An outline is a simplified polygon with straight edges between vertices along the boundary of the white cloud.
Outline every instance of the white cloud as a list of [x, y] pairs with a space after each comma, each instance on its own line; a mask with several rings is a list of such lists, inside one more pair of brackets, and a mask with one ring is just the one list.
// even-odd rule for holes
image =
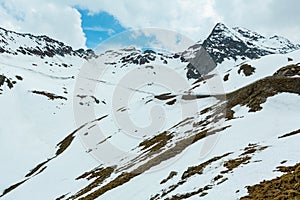
[[[89, 10], [91, 14], [106, 11], [112, 15], [125, 27], [135, 29], [151, 27], [171, 30], [176, 31], [195, 41], [206, 38], [215, 24], [220, 21], [230, 26], [242, 26], [264, 34], [271, 35], [276, 34], [285, 36], [293, 41], [300, 42], [299, 34], [300, 30], [299, 20], [300, 14], [297, 9], [299, 8], [300, 4], [298, 0], [254, 0], [250, 1], [234, 0], [227, 1], [221, 0], [172, 0], [167, 1], [155, 0], [148, 1], [144, 0], [113, 0], [115, 1], [107, 0], [54, 0], [50, 1], [46, 0], [2, 0], [0, 4], [0, 26], [10, 29], [23, 32], [30, 32], [34, 34], [44, 34], [69, 44], [77, 48], [84, 46], [86, 40], [81, 25], [80, 13], [74, 7], [74, 6]], [[98, 27], [88, 27], [92, 29], [100, 31], [101, 23]], [[163, 36], [158, 35], [158, 38]]]
[[53, 38], [61, 41], [76, 48], [85, 47], [85, 43], [86, 39], [82, 30], [81, 25], [81, 17], [79, 12], [75, 9], [69, 6], [58, 3], [60, 1], [34, 0], [4, 0], [0, 5], [0, 25], [1, 27], [21, 32], [27, 32], [38, 35], [46, 35]]
[[259, 33], [264, 34], [269, 36], [274, 35], [280, 35], [292, 40], [294, 42], [300, 43], [300, 39], [299, 34], [300, 30], [300, 26], [299, 22], [300, 18], [300, 13], [298, 10], [300, 5], [300, 1], [296, 0], [254, 0], [248, 1], [234, 0], [226, 1], [226, 4], [223, 0], [219, 0], [215, 2], [215, 11], [223, 17], [225, 23], [231, 26], [239, 26], [251, 29]]
[[74, 4], [84, 9], [88, 9], [92, 13], [97, 13], [101, 11], [105, 11], [113, 15], [123, 26], [135, 29], [151, 27], [152, 28], [158, 28], [176, 31], [196, 41], [207, 36], [215, 24], [222, 19], [214, 10], [214, 0], [181, 0], [163, 1], [159, 0], [143, 1], [129, 0], [125, 1], [121, 0], [115, 0], [113, 3], [109, 0], [88, 0], [84, 1], [78, 0], [74, 0]]
[[299, 31], [300, 33], [300, 23], [299, 25], [300, 13], [298, 10], [300, 5], [300, 1], [296, 0], [253, 0], [249, 1], [237, 0], [223, 1], [225, 0], [175, 0], [169, 1], [153, 0], [149, 1], [141, 0], [137, 1], [133, 0], [115, 0], [112, 4], [111, 0], [74, 0], [75, 4], [83, 8], [89, 9], [93, 13], [97, 13], [101, 11], [106, 11], [116, 17], [124, 27], [138, 28], [153, 27], [171, 29], [187, 36], [194, 40], [204, 39], [208, 35], [215, 24], [220, 21], [232, 27], [237, 26], [245, 27], [263, 34], [270, 35], [278, 34], [288, 38], [295, 42], [300, 42]]

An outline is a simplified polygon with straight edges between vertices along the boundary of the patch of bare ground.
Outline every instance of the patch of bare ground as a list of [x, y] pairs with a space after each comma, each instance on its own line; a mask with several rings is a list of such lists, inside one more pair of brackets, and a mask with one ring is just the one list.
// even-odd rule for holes
[[300, 133], [300, 129], [299, 129], [295, 131], [293, 131], [291, 132], [278, 137], [278, 139], [279, 139], [292, 136]]
[[207, 185], [202, 188], [199, 188], [198, 190], [188, 193], [183, 194], [179, 194], [175, 195], [170, 198], [166, 198], [165, 200], [179, 200], [186, 199], [192, 196], [194, 196], [200, 194], [200, 195], [198, 196], [203, 197], [209, 193], [205, 192], [209, 190], [214, 186], [211, 185]]
[[12, 185], [3, 191], [2, 195], [0, 197], [2, 197], [15, 189], [26, 182], [28, 179], [26, 179], [24, 180]]
[[[101, 187], [93, 192], [89, 194], [84, 197], [79, 198], [79, 200], [93, 200], [97, 198], [108, 191], [109, 191], [124, 184], [129, 181], [133, 178], [139, 174], [131, 173], [124, 172], [112, 181], [111, 181], [105, 185]], [[73, 199], [75, 198], [70, 198]]]
[[232, 108], [237, 105], [245, 105], [250, 108], [249, 112], [253, 112], [258, 111], [262, 109], [261, 104], [266, 102], [267, 98], [271, 97], [279, 93], [287, 92], [288, 93], [300, 94], [300, 78], [273, 77], [268, 77], [263, 79], [262, 79], [242, 88], [228, 94], [227, 95], [227, 118], [232, 119], [233, 117], [233, 113]]
[[63, 96], [60, 96], [49, 92], [43, 91], [39, 91], [35, 90], [30, 92], [32, 92], [32, 93], [45, 96], [49, 98], [51, 100], [60, 99], [67, 100], [67, 98]]
[[57, 144], [57, 148], [58, 148], [56, 152], [56, 156], [60, 155], [62, 153], [70, 146], [72, 142], [75, 137], [75, 132], [74, 132], [70, 134], [59, 143]]
[[29, 173], [25, 175], [25, 177], [29, 177], [36, 173], [37, 172], [41, 169], [44, 169], [42, 167], [46, 164], [52, 160], [52, 159], [53, 158], [49, 159], [37, 165], [36, 167], [31, 170], [30, 171]]
[[228, 81], [229, 79], [229, 74], [227, 74], [223, 77], [223, 81]]
[[221, 156], [218, 156], [208, 160], [208, 161], [205, 162], [200, 164], [200, 165], [189, 167], [182, 175], [181, 179], [184, 180], [188, 179], [188, 178], [197, 174], [199, 175], [203, 173], [203, 171], [206, 167], [214, 162], [219, 160], [223, 158], [228, 156], [229, 155], [233, 153], [227, 153]]
[[232, 171], [241, 165], [248, 164], [250, 161], [251, 157], [254, 153], [259, 152], [264, 150], [269, 147], [267, 146], [260, 146], [256, 144], [249, 144], [248, 146], [244, 148], [243, 153], [239, 155], [239, 157], [232, 159], [229, 160], [224, 162], [223, 166], [227, 168], [227, 169], [221, 172], [221, 174], [225, 174], [230, 172]]
[[177, 99], [174, 99], [165, 103], [168, 105], [172, 105], [175, 104], [176, 100]]
[[241, 198], [241, 200], [255, 200], [259, 199], [270, 200], [296, 200], [300, 199], [300, 163], [297, 164], [293, 166], [284, 168], [284, 170], [282, 170], [286, 173], [281, 176], [271, 180], [265, 181], [265, 180], [253, 186], [247, 186], [248, 194], [248, 195]]
[[290, 64], [292, 65], [288, 65], [282, 68], [275, 72], [273, 76], [289, 77], [296, 76], [296, 75], [300, 75], [300, 66], [299, 66], [300, 64]]
[[156, 95], [155, 98], [161, 100], [168, 100], [173, 98], [177, 96], [175, 95], [170, 94], [172, 93], [163, 93], [165, 94]]
[[101, 168], [96, 168], [88, 172], [87, 172], [76, 178], [76, 180], [82, 179], [86, 178], [85, 179], [89, 180], [94, 179], [89, 185], [82, 189], [74, 195], [69, 198], [70, 199], [75, 199], [80, 197], [85, 194], [89, 192], [103, 183], [103, 181], [110, 177], [111, 175], [114, 171], [116, 167], [114, 165], [113, 167]]
[[182, 95], [182, 99], [185, 100], [192, 100], [204, 98], [212, 97], [214, 95], [199, 95], [189, 94], [185, 94], [187, 95]]
[[[180, 179], [177, 183], [170, 186], [161, 193], [163, 194], [158, 194], [154, 195], [149, 199], [153, 200], [157, 200], [160, 199], [173, 191], [181, 185], [182, 185], [191, 177], [195, 175], [199, 175], [203, 174], [203, 170], [214, 162], [215, 162], [233, 153], [227, 153], [220, 156], [217, 156], [206, 161], [196, 166], [192, 166], [190, 167], [182, 174]], [[184, 199], [198, 194], [203, 192], [208, 189], [207, 185], [206, 187], [197, 189], [198, 190], [189, 193], [178, 195], [173, 196], [170, 198], [168, 199]], [[212, 186], [208, 187], [211, 188]]]
[[245, 147], [243, 151], [245, 151], [239, 156], [242, 156], [252, 154], [256, 152], [262, 151], [269, 147], [270, 146], [260, 146], [257, 144], [253, 144], [249, 143], [247, 147]]
[[231, 159], [225, 162], [223, 166], [227, 168], [227, 170], [222, 171], [221, 174], [225, 174], [232, 171], [234, 169], [238, 167], [242, 164], [247, 164], [251, 158], [250, 156], [242, 156], [244, 157], [240, 157], [235, 159]]
[[168, 176], [168, 177], [164, 179], [159, 183], [162, 184], [163, 184], [167, 182], [179, 173], [175, 172], [176, 171], [171, 171]]
[[241, 65], [238, 71], [239, 75], [242, 71], [243, 72], [245, 76], [250, 76], [255, 72], [255, 68], [248, 64], [244, 64], [242, 65]]
[[172, 139], [173, 137], [172, 133], [169, 133], [165, 131], [166, 132], [160, 133], [162, 134], [157, 135], [152, 138], [145, 140], [139, 144], [140, 145], [138, 146], [142, 148], [142, 150], [146, 150], [151, 152], [155, 152], [159, 150], [165, 146], [168, 142], [168, 141]]

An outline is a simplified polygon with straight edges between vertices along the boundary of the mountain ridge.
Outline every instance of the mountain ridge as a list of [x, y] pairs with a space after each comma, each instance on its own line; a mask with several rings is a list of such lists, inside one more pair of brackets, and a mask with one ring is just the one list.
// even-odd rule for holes
[[[95, 56], [93, 50], [89, 49], [79, 49], [75, 50], [70, 46], [64, 44], [64, 43], [44, 35], [37, 36], [29, 33], [18, 33], [14, 31], [7, 30], [0, 27], [0, 53], [5, 53], [17, 55], [19, 53], [24, 55], [28, 54], [29, 55], [34, 55], [42, 57], [40, 58], [47, 57], [52, 57], [56, 55], [63, 56], [69, 55], [70, 56], [78, 56], [84, 58], [89, 58]], [[19, 38], [24, 38], [22, 39]]]
[[[183, 52], [183, 56], [189, 58], [188, 51], [197, 51], [202, 45], [217, 64], [222, 63], [225, 59], [255, 59], [265, 55], [280, 53], [279, 54], [287, 53], [295, 50], [300, 49], [300, 44], [295, 44], [283, 37], [275, 35], [268, 38], [248, 29], [239, 27], [229, 28], [224, 23], [217, 23], [207, 38], [202, 42], [198, 42], [190, 47], [185, 51]], [[19, 33], [5, 29], [0, 27], [0, 53], [4, 53], [4, 52], [17, 55], [18, 53], [31, 55], [36, 55], [42, 57], [49, 56], [47, 57], [52, 57], [56, 55], [63, 56], [67, 55], [83, 57], [86, 59], [91, 58], [96, 56], [93, 50], [89, 49], [79, 49], [75, 50], [70, 46], [64, 44], [64, 43], [44, 35], [36, 36], [29, 33]], [[21, 37], [25, 38], [26, 42], [18, 40]], [[228, 46], [229, 44], [231, 48], [229, 50]], [[18, 42], [20, 45], [15, 46]]]

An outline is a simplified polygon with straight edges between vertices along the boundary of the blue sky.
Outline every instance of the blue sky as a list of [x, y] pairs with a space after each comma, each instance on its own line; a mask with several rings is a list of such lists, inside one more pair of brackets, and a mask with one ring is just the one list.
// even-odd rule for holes
[[84, 10], [78, 9], [81, 15], [82, 23], [82, 28], [85, 35], [87, 39], [86, 42], [86, 46], [89, 48], [94, 48], [99, 45], [98, 44], [115, 35], [124, 31], [126, 31], [126, 28], [121, 25], [117, 19], [108, 13], [106, 12], [101, 12], [97, 14], [90, 14], [89, 10]]
[[[147, 30], [151, 32], [148, 32], [147, 36], [144, 32], [146, 29], [142, 31], [139, 29], [124, 28], [120, 23], [115, 17], [110, 14], [106, 12], [100, 12], [96, 14], [91, 14], [89, 10], [76, 9], [81, 13], [82, 28], [86, 38], [86, 46], [97, 51], [104, 51], [111, 48], [120, 48], [124, 47], [133, 46], [144, 49], [153, 49], [155, 45], [158, 49], [162, 49], [162, 45], [158, 39], [153, 34], [157, 33], [161, 30], [151, 29]], [[176, 43], [180, 43], [180, 37], [175, 37]], [[170, 32], [166, 31], [164, 33], [170, 36], [169, 39], [171, 38]]]

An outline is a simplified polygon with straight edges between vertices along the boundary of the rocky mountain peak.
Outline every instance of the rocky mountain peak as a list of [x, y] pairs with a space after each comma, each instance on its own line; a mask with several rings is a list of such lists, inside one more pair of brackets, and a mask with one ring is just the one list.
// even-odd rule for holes
[[72, 47], [67, 45], [62, 42], [53, 39], [49, 37], [44, 35], [40, 36], [35, 36], [31, 34], [18, 33], [1, 28], [0, 29], [0, 53], [6, 53], [16, 55], [20, 54], [33, 56], [37, 56], [42, 58], [46, 57], [63, 56], [61, 57], [68, 56], [77, 56], [83, 58], [87, 58], [95, 56], [94, 52], [88, 48], [87, 50], [83, 49], [74, 50]]
[[294, 44], [286, 38], [278, 36], [266, 37], [250, 30], [243, 28], [238, 27], [230, 28], [225, 25], [219, 22], [213, 29], [211, 33], [207, 39], [202, 43], [202, 45], [212, 57], [216, 63], [222, 63], [226, 59], [232, 59], [236, 60], [240, 58], [241, 59], [255, 59], [265, 55], [271, 54], [275, 54], [279, 53], [281, 54], [290, 52], [299, 49], [299, 45]]

